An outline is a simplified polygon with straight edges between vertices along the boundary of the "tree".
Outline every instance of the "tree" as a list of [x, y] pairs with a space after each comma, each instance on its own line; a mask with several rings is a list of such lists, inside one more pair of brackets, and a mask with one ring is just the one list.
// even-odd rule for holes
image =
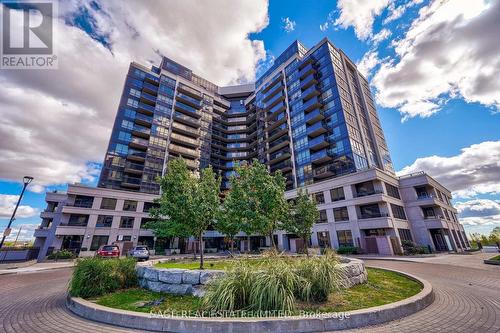
[[203, 249], [203, 232], [213, 223], [220, 205], [219, 193], [220, 181], [215, 175], [211, 167], [202, 170], [200, 178], [195, 177], [188, 169], [185, 161], [181, 158], [172, 160], [168, 163], [167, 172], [165, 176], [160, 178], [161, 196], [156, 201], [160, 207], [151, 210], [150, 215], [154, 220], [148, 223], [146, 227], [152, 230], [157, 237], [187, 237], [192, 236], [197, 237], [199, 242], [200, 256], [200, 269], [203, 269], [204, 260]]
[[230, 244], [231, 254], [234, 250], [234, 239], [237, 233], [247, 230], [246, 226], [245, 205], [245, 200], [246, 200], [239, 182], [238, 183], [234, 175], [230, 177], [231, 186], [231, 190], [227, 192], [227, 193], [218, 215], [216, 225], [216, 229], [227, 236], [230, 240]]
[[233, 178], [232, 188], [239, 188], [239, 201], [238, 205], [241, 209], [241, 213], [243, 223], [240, 228], [249, 235], [252, 233], [258, 233], [262, 235], [267, 235], [270, 237], [272, 246], [275, 247], [273, 235], [274, 231], [280, 229], [280, 224], [289, 219], [289, 206], [284, 196], [286, 181], [279, 170], [273, 175], [270, 174], [266, 166], [254, 159], [251, 165], [245, 165], [236, 167], [237, 177]]
[[284, 225], [284, 229], [289, 232], [297, 235], [304, 241], [304, 251], [308, 256], [308, 245], [312, 227], [319, 219], [320, 215], [315, 203], [309, 196], [306, 190], [299, 189], [297, 198], [295, 199], [295, 203], [291, 204], [291, 217]]

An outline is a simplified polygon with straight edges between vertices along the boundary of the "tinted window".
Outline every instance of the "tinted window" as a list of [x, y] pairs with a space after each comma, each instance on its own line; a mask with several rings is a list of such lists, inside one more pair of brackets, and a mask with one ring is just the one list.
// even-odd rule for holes
[[105, 246], [104, 245], [103, 250], [108, 251], [118, 250], [118, 247], [116, 246]]

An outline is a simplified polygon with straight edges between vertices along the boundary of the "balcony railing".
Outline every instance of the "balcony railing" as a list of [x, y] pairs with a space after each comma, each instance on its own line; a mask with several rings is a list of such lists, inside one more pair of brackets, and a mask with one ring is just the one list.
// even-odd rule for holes
[[381, 194], [385, 193], [381, 190], [375, 189], [376, 190], [368, 191], [359, 192], [355, 193], [356, 198], [357, 197], [361, 197], [368, 196], [376, 194]]
[[146, 103], [139, 102], [138, 106], [138, 110], [144, 110], [151, 114], [153, 114], [155, 110], [155, 108], [153, 106], [145, 104]]
[[145, 91], [146, 90], [155, 94], [157, 94], [158, 88], [159, 87], [152, 84], [145, 82], [143, 84], [143, 91]]
[[174, 133], [172, 133], [171, 136], [171, 140], [184, 143], [184, 144], [188, 144], [194, 146], [198, 146], [199, 142], [198, 140], [184, 136]]
[[320, 93], [315, 86], [312, 86], [310, 87], [301, 93], [301, 97], [304, 101], [308, 101], [310, 99], [315, 96], [318, 96]]
[[417, 200], [431, 199], [435, 197], [431, 194], [425, 193], [421, 193], [417, 194]]
[[321, 104], [318, 100], [317, 97], [313, 97], [302, 105], [302, 110], [306, 113], [311, 111], [315, 109], [314, 108], [321, 106]]
[[180, 99], [184, 100], [185, 102], [198, 109], [201, 107], [202, 101], [199, 100], [185, 94], [181, 93], [177, 93], [177, 97]]
[[269, 111], [269, 113], [274, 113], [278, 111], [279, 110], [284, 110], [285, 108], [284, 104], [282, 103], [284, 102], [279, 102], [279, 103], [272, 107]]
[[379, 213], [363, 214], [361, 214], [360, 219], [369, 219], [376, 218], [389, 217], [389, 214], [387, 213], [382, 213], [383, 212]]
[[313, 124], [313, 123], [318, 121], [324, 119], [324, 116], [322, 112], [318, 109], [317, 109], [312, 112], [307, 114], [304, 118], [305, 122], [309, 124]]
[[175, 103], [175, 107], [177, 111], [178, 110], [182, 112], [197, 118], [200, 118], [201, 116], [200, 111], [188, 105], [178, 101]]
[[179, 112], [174, 112], [174, 118], [176, 118], [180, 120], [184, 120], [186, 122], [190, 125], [194, 125], [196, 127], [200, 127], [200, 120], [196, 118], [194, 118], [190, 116], [185, 115]]
[[307, 77], [302, 81], [300, 83], [300, 88], [302, 89], [306, 89], [310, 86], [317, 83], [318, 82], [314, 76], [315, 75], [311, 75]]
[[319, 122], [315, 124], [309, 127], [308, 127], [306, 131], [308, 136], [313, 137], [317, 136], [326, 132], [326, 130], [323, 126], [323, 122]]
[[181, 91], [186, 92], [184, 93], [188, 94], [193, 97], [201, 100], [202, 98], [202, 93], [188, 86], [183, 84], [179, 84], [178, 86], [178, 90]]
[[311, 63], [309, 64], [303, 68], [299, 71], [299, 76], [300, 78], [304, 78], [305, 77], [311, 73], [313, 73], [315, 70]]

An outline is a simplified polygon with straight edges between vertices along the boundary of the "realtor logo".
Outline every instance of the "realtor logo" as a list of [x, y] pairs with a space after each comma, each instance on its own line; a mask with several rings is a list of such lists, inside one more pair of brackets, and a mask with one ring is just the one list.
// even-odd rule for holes
[[2, 53], [1, 64], [0, 68], [5, 69], [53, 69], [57, 68], [57, 57], [54, 53], [54, 29], [53, 22], [55, 15], [55, 3], [44, 1], [3, 1], [1, 6], [2, 30], [2, 45], [1, 49]]

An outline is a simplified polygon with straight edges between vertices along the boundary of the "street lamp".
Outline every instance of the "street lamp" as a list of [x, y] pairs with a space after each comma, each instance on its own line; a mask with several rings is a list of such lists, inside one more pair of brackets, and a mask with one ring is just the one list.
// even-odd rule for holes
[[29, 176], [25, 176], [23, 179], [23, 188], [16, 205], [10, 220], [7, 227], [4, 232], [3, 235], [2, 239], [0, 243], [0, 247], [1, 249], [3, 245], [6, 237], [10, 234], [10, 228], [13, 221], [14, 221], [16, 212], [26, 189], [27, 185], [31, 183], [33, 179], [33, 177]]

